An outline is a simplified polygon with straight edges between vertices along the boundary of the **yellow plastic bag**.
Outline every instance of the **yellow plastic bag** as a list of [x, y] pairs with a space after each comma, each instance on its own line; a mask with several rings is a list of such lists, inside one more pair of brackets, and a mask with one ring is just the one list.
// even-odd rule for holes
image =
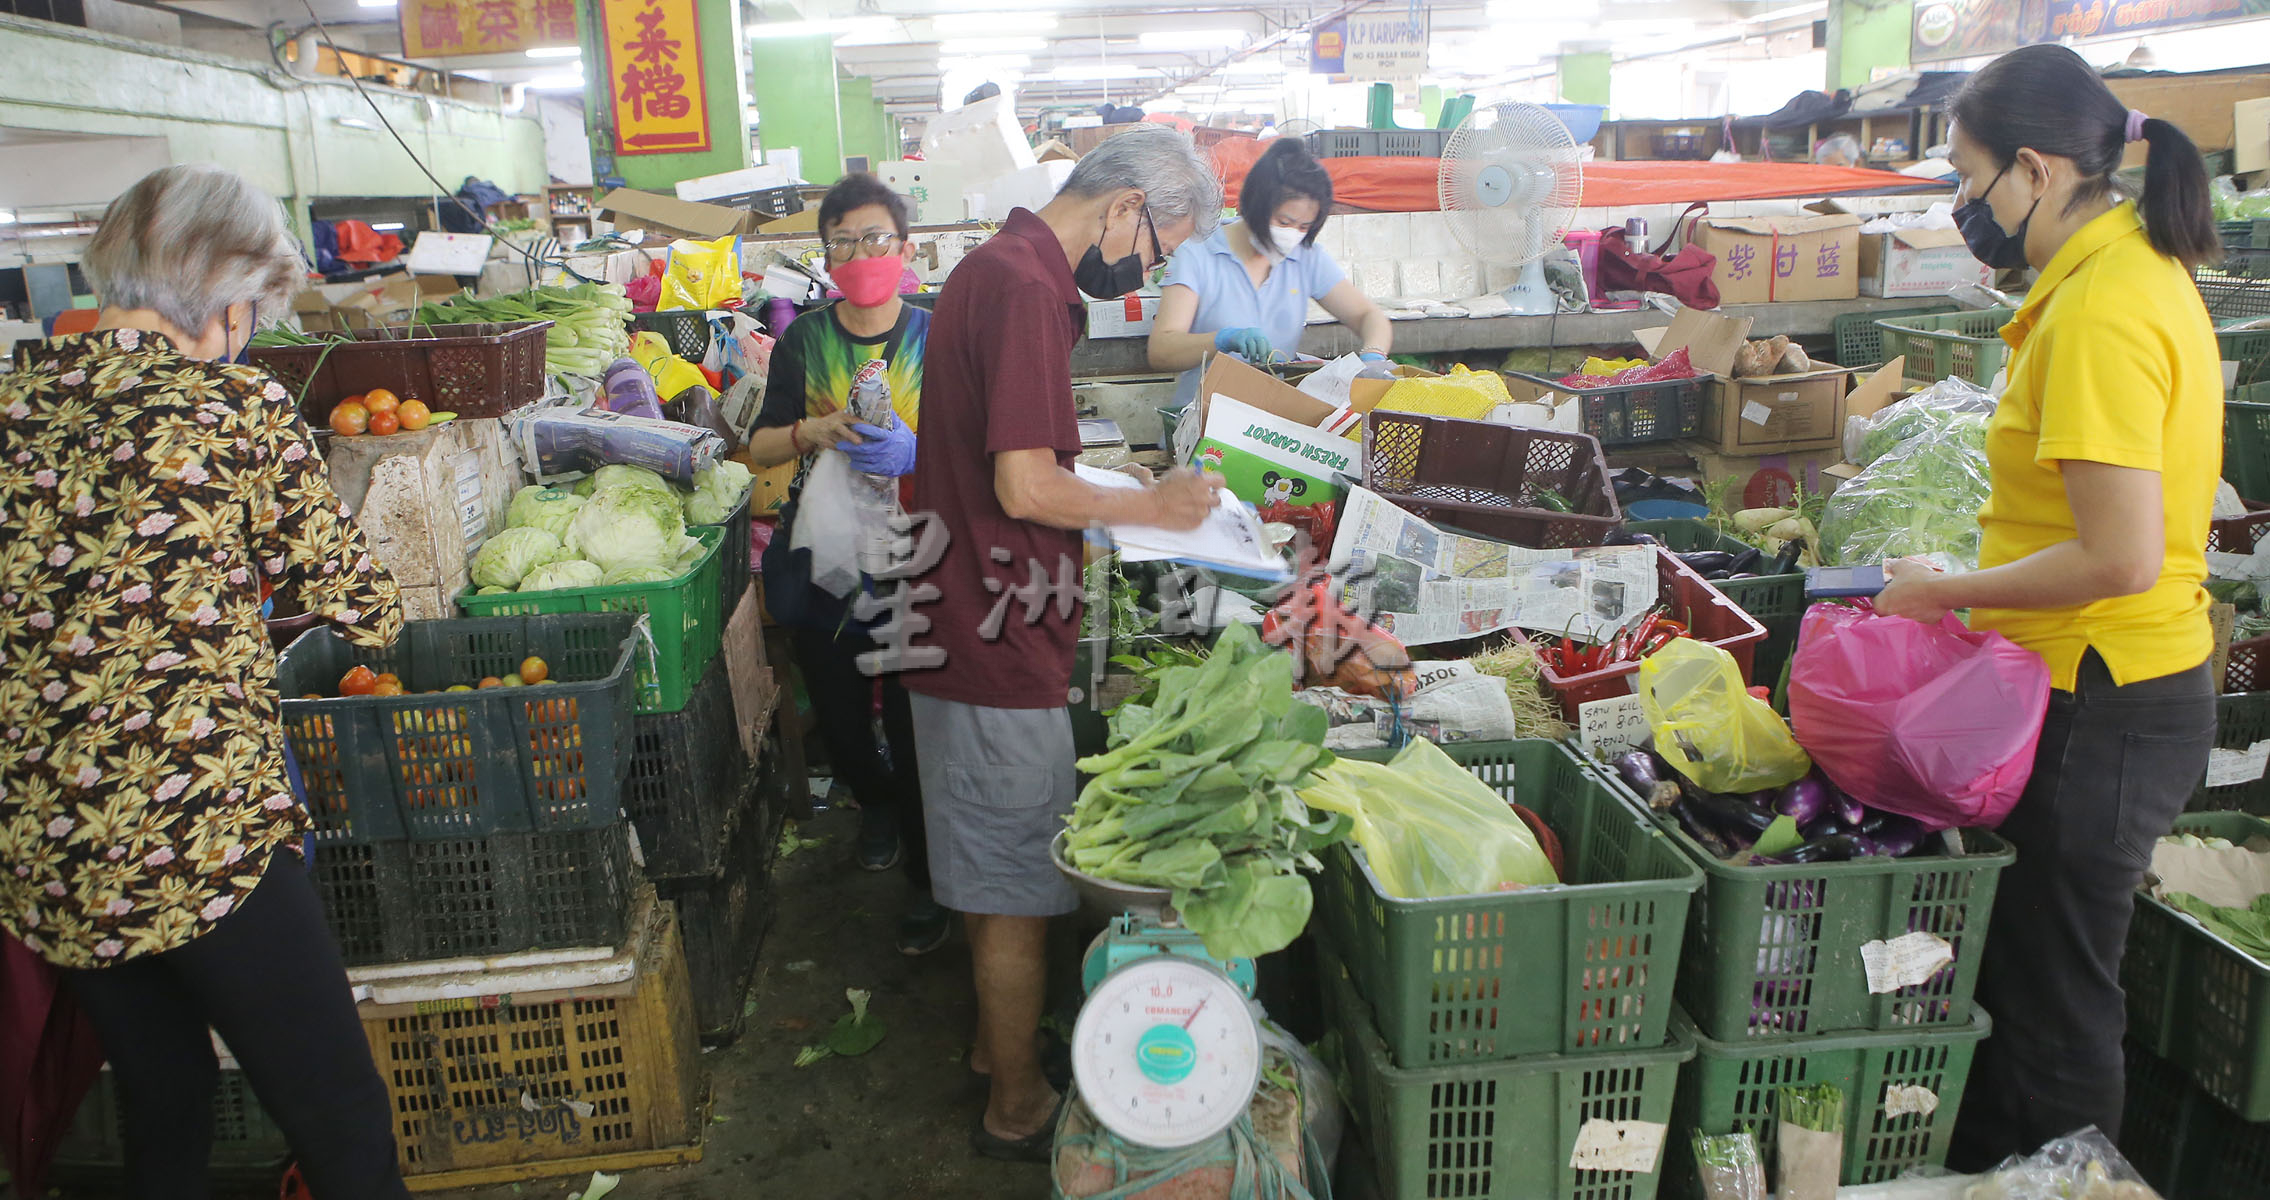
[[1389, 895], [1409, 900], [1490, 893], [1515, 887], [1557, 884], [1558, 877], [1529, 827], [1494, 789], [1454, 761], [1431, 741], [1410, 742], [1389, 764], [1340, 758], [1320, 772], [1318, 781], [1300, 794], [1309, 806], [1348, 814], [1355, 822], [1350, 836], [1364, 851], [1372, 871]]
[[[1512, 402], [1502, 376], [1490, 371], [1472, 371], [1463, 366], [1455, 366], [1447, 376], [1400, 379], [1388, 388], [1376, 406], [1377, 411], [1407, 412], [1462, 419], [1482, 419], [1499, 405]], [[1350, 435], [1358, 441], [1363, 434], [1360, 422]]]
[[742, 297], [737, 235], [728, 235], [709, 242], [681, 239], [672, 242], [656, 311], [714, 309], [738, 304]]
[[1809, 772], [1811, 761], [1774, 709], [1747, 692], [1738, 667], [1729, 652], [1703, 642], [1680, 637], [1645, 659], [1638, 668], [1636, 688], [1649, 724], [1656, 752], [1686, 777], [1712, 792], [1747, 793], [1792, 783]]

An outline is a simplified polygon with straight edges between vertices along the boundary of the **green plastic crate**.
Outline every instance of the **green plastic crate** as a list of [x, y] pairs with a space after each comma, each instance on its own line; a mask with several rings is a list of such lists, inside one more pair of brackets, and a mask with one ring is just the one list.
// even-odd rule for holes
[[719, 577], [722, 537], [728, 526], [696, 526], [687, 533], [704, 543], [705, 551], [690, 571], [668, 582], [478, 595], [471, 587], [457, 597], [458, 607], [473, 617], [580, 612], [639, 612], [648, 614], [654, 654], [638, 656], [637, 711], [644, 714], [679, 712], [720, 650], [723, 629]]
[[2010, 348], [1998, 332], [2016, 314], [2013, 308], [1988, 309], [1878, 320], [1884, 362], [1905, 355], [1904, 377], [1910, 384], [1927, 387], [1949, 378], [1961, 378], [1988, 388], [2006, 364]]
[[[622, 819], [622, 787], [631, 757], [634, 663], [647, 657], [635, 614], [572, 613], [568, 614], [411, 622], [389, 648], [357, 647], [327, 626], [310, 630], [282, 652], [276, 671], [285, 731], [300, 773], [318, 847], [401, 839], [427, 841], [479, 837], [498, 832], [559, 832], [606, 827]], [[356, 665], [401, 676], [408, 695], [336, 697], [339, 678]], [[545, 659], [551, 680], [533, 687], [445, 691], [487, 677], [512, 675], [530, 655]]]
[[2132, 1040], [2127, 1047], [2127, 1082], [2119, 1149], [2144, 1178], [2165, 1196], [2180, 1200], [2252, 1200], [2270, 1190], [2270, 1123], [2246, 1121], [2197, 1087], [2179, 1066], [2158, 1057]]
[[2218, 232], [2225, 249], [2250, 248], [2270, 249], [2270, 220], [2234, 220], [2218, 222]]
[[[1959, 1027], [1968, 1021], [1999, 874], [2016, 857], [2008, 845], [1984, 830], [1963, 830], [1965, 856], [1922, 856], [1765, 867], [1734, 866], [1716, 859], [1661, 813], [1657, 822], [1706, 873], [1704, 892], [1690, 910], [1688, 937], [1676, 994], [1679, 1005], [1703, 1033], [1725, 1041], [1891, 1029]], [[1879, 995], [1870, 993], [1861, 951], [1865, 944], [1921, 931], [1950, 941], [1954, 960], [1926, 981]], [[1641, 802], [1604, 765], [1595, 771], [1629, 803], [1645, 811]]]
[[[213, 1118], [210, 1171], [215, 1181], [232, 1187], [273, 1190], [292, 1161], [291, 1149], [283, 1134], [258, 1103], [244, 1073], [231, 1065], [220, 1069], [212, 1104]], [[85, 1097], [69, 1129], [56, 1144], [52, 1175], [53, 1182], [114, 1188], [123, 1184], [125, 1163], [123, 1097], [113, 1072], [106, 1064]]]
[[1922, 305], [1908, 309], [1840, 314], [1832, 322], [1836, 363], [1855, 368], [1886, 362], [1879, 322], [1955, 311], [1956, 305], [1949, 303]]
[[[1682, 1075], [1672, 1121], [1666, 1174], [1697, 1195], [1691, 1146], [1692, 1134], [1751, 1130], [1765, 1162], [1774, 1161], [1778, 1090], [1784, 1086], [1832, 1083], [1846, 1094], [1842, 1184], [1849, 1186], [1885, 1182], [1915, 1168], [1943, 1166], [1975, 1051], [1991, 1030], [1987, 1015], [1979, 1010], [1963, 1025], [1945, 1028], [1723, 1042], [1705, 1037], [1688, 1025], [1678, 1031], [1696, 1044], [1695, 1060]], [[1938, 1101], [1932, 1112], [1885, 1116], [1888, 1087], [1927, 1089]]]
[[2239, 400], [2244, 396], [2253, 396], [2255, 384], [2270, 383], [2270, 329], [2219, 329], [2216, 333], [2221, 361], [2237, 363], [2237, 370], [2226, 399]]
[[[1802, 571], [1744, 580], [1732, 579], [1707, 582], [1764, 626], [1768, 636], [1756, 649], [1751, 679], [1763, 683], [1779, 680], [1794, 650], [1805, 606], [1804, 575]], [[1720, 551], [1739, 555], [1751, 546], [1697, 518], [1626, 522], [1627, 530], [1653, 535], [1674, 552]]]
[[1332, 1024], [1346, 1061], [1350, 1110], [1371, 1151], [1385, 1200], [1529, 1200], [1550, 1197], [1572, 1200], [1652, 1200], [1662, 1177], [1663, 1159], [1649, 1172], [1578, 1170], [1569, 1165], [1579, 1132], [1589, 1120], [1668, 1123], [1680, 1068], [1694, 1053], [1694, 1044], [1675, 1033], [1662, 1046], [1580, 1055], [1536, 1055], [1496, 1062], [1413, 1069], [1396, 1068], [1341, 966], [1326, 954], [1320, 964]]
[[[2222, 749], [2243, 750], [2259, 741], [2270, 738], [2270, 691], [2252, 691], [2240, 693], [2227, 692], [2217, 697], [2217, 727], [2216, 746]], [[2262, 779], [2209, 788], [2203, 776], [2187, 806], [2190, 811], [2242, 811], [2260, 815], [2270, 815], [2270, 775]], [[2258, 666], [2250, 665], [2247, 672], [2249, 679], [2257, 672]], [[2270, 680], [2262, 680], [2260, 685], [2270, 685]]]
[[[2142, 958], [2132, 965], [2124, 961], [2121, 981], [2138, 989], [2129, 1001], [2131, 1036], [2186, 1068], [2200, 1086], [2247, 1121], [2270, 1121], [2270, 965], [2250, 956], [2147, 893], [2139, 891], [2127, 956]], [[2270, 836], [2270, 821], [2241, 812], [2184, 813], [2175, 823], [2175, 832], [2222, 837], [2241, 843], [2253, 837]]]
[[2197, 1091], [2179, 1065], [2171, 1064], [2131, 1037], [2124, 1042], [2125, 1085], [2121, 1132], [2116, 1146], [2148, 1183], [2164, 1196], [2172, 1195], [2189, 1103]]
[[[1538, 814], [1561, 840], [1569, 886], [1429, 900], [1405, 900], [1386, 895], [1361, 851], [1345, 845], [1328, 850], [1318, 883], [1319, 943], [1348, 965], [1396, 1064], [1411, 1067], [1500, 1060], [1535, 1053], [1592, 1053], [1661, 1046], [1668, 1027], [1671, 995], [1691, 895], [1702, 885], [1702, 874], [1651, 823], [1621, 801], [1561, 742], [1526, 740], [1446, 744], [1444, 752], [1500, 794]], [[1348, 757], [1386, 762], [1393, 751], [1351, 752]]]
[[[2225, 404], [2223, 476], [2243, 497], [2270, 501], [2270, 397], [2264, 397], [2264, 402], [2233, 401]], [[2257, 385], [2247, 393], [2251, 395], [2263, 390]]]

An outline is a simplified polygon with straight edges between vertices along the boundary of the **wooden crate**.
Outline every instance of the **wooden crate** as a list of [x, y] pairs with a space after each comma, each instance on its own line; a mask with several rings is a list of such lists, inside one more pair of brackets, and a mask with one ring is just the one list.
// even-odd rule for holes
[[366, 1036], [388, 1087], [400, 1162], [413, 1190], [428, 1190], [700, 1159], [703, 1078], [680, 928], [673, 910], [649, 898], [634, 917], [631, 948], [636, 967], [623, 982], [539, 992], [360, 1006]]

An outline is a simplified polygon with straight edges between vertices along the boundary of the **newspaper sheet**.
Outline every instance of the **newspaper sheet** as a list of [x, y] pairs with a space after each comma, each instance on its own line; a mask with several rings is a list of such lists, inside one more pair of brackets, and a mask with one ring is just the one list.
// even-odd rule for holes
[[1351, 489], [1340, 516], [1331, 559], [1336, 571], [1349, 581], [1353, 600], [1408, 646], [1470, 637], [1515, 627], [1599, 642], [1647, 614], [1659, 599], [1656, 550], [1649, 546], [1572, 549], [1529, 549], [1448, 533], [1361, 487]]

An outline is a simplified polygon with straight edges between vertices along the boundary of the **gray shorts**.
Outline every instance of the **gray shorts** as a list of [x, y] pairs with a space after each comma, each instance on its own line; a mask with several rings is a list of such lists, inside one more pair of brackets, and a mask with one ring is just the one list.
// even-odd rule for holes
[[1077, 895], [1051, 862], [1050, 845], [1072, 808], [1077, 794], [1076, 757], [1068, 710], [981, 707], [910, 692], [934, 897], [942, 906], [965, 913], [1035, 917], [1062, 915], [1077, 908]]

